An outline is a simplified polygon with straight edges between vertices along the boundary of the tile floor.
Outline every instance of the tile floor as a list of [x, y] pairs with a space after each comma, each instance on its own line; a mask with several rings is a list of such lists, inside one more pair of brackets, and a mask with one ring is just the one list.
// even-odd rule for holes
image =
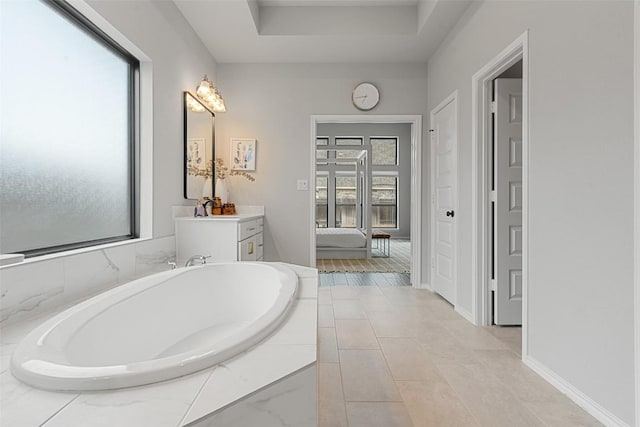
[[319, 427], [472, 426], [597, 426], [598, 422], [520, 362], [520, 328], [475, 327], [455, 313], [451, 306], [436, 294], [410, 287], [408, 274], [376, 274], [334, 273], [320, 275], [318, 326], [319, 348]]

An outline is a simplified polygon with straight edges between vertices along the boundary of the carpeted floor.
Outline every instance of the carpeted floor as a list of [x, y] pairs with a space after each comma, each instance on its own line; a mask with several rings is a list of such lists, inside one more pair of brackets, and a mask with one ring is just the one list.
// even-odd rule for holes
[[[318, 259], [316, 263], [318, 271], [323, 273], [332, 272], [373, 272], [410, 273], [410, 260], [411, 254], [410, 241], [406, 240], [390, 239], [390, 258], [379, 257], [375, 257], [368, 260], [364, 259]], [[374, 255], [376, 253], [374, 248]]]

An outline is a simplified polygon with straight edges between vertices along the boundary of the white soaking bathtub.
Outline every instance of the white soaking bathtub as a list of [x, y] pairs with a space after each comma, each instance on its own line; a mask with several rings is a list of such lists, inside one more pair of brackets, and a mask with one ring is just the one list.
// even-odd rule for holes
[[105, 390], [143, 385], [178, 377], [210, 367], [246, 350], [270, 334], [286, 316], [294, 301], [298, 284], [297, 274], [284, 266], [262, 263], [232, 262], [210, 264], [167, 271], [135, 280], [87, 300], [55, 316], [36, 328], [23, 339], [12, 356], [11, 369], [15, 377], [28, 384], [40, 388], [63, 391]]

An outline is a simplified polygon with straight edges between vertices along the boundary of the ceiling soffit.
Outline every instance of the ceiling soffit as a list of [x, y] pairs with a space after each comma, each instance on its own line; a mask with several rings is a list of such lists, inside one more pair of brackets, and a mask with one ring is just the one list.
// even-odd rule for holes
[[370, 6], [366, 7], [356, 6], [260, 6], [259, 11], [259, 17], [257, 31], [259, 35], [316, 35], [325, 36], [346, 35], [350, 36], [367, 35], [415, 35], [417, 31], [417, 6], [406, 5], [404, 6]]
[[425, 63], [454, 24], [473, 0], [228, 0], [172, 0], [219, 63], [273, 63], [318, 62], [385, 63], [400, 62]]

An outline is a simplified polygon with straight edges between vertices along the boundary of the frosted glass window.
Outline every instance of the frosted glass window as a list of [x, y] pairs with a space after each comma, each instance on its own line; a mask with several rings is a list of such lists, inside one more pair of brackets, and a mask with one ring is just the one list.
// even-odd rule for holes
[[0, 26], [0, 70], [2, 94], [0, 108], [0, 253], [20, 252], [34, 255], [111, 241], [135, 237], [135, 216], [133, 114], [133, 77], [138, 67], [138, 61], [108, 40], [74, 11], [64, 12], [59, 7], [46, 2], [26, 0], [3, 2]]

